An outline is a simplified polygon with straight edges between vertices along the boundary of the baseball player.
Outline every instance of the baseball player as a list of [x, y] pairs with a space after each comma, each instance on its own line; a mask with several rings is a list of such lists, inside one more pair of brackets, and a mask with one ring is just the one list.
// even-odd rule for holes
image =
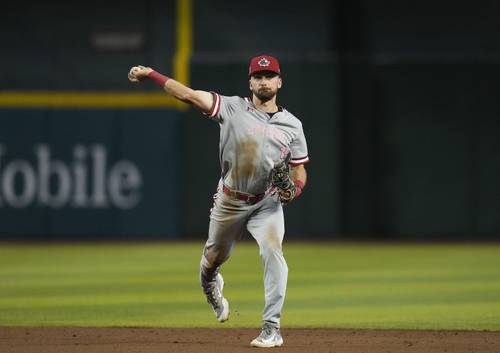
[[301, 123], [293, 114], [276, 104], [277, 92], [282, 86], [281, 72], [278, 60], [272, 56], [262, 55], [251, 59], [249, 67], [249, 87], [252, 94], [250, 98], [223, 96], [217, 93], [192, 89], [147, 67], [141, 66], [132, 67], [128, 76], [130, 81], [137, 82], [150, 79], [175, 98], [191, 105], [220, 125], [220, 157], [221, 175], [210, 216], [208, 239], [204, 248], [200, 266], [200, 280], [202, 288], [217, 318], [221, 323], [229, 319], [229, 303], [223, 295], [224, 282], [220, 270], [221, 265], [229, 258], [234, 242], [243, 235], [250, 234], [258, 243], [264, 266], [265, 305], [263, 313], [263, 324], [261, 334], [250, 343], [254, 347], [274, 347], [283, 345], [283, 339], [280, 333], [280, 317], [286, 291], [288, 268], [282, 252], [282, 243], [284, 235], [284, 218], [282, 205], [290, 202], [300, 196], [305, 185], [307, 176], [304, 166], [309, 160], [306, 142]]

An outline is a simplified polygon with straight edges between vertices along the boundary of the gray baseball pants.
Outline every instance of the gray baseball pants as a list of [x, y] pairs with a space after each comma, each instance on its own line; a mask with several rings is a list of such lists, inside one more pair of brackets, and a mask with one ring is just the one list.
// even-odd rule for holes
[[284, 235], [284, 218], [282, 206], [275, 196], [268, 194], [260, 201], [252, 205], [244, 201], [235, 199], [223, 193], [221, 184], [214, 199], [214, 205], [211, 211], [208, 237], [201, 260], [201, 275], [209, 280], [214, 278], [220, 267], [230, 256], [233, 244], [237, 240], [243, 235], [249, 233], [257, 241], [264, 266], [265, 307], [263, 313], [263, 320], [279, 327], [281, 312], [285, 298], [288, 272], [288, 268], [282, 252], [282, 243]]

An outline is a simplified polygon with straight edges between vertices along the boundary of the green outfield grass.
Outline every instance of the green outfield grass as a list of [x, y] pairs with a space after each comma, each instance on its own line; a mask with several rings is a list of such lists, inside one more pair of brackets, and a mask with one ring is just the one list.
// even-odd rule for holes
[[[225, 294], [231, 305], [231, 319], [223, 324], [217, 323], [198, 285], [198, 267], [202, 244], [167, 243], [110, 245], [20, 245], [0, 244], [0, 326], [140, 326], [171, 327], [259, 327], [263, 302], [262, 271], [257, 245], [252, 243], [239, 243], [223, 270], [226, 283]], [[317, 327], [500, 330], [500, 245], [364, 245], [289, 243], [283, 247], [289, 266], [289, 285], [282, 321], [284, 327]]]

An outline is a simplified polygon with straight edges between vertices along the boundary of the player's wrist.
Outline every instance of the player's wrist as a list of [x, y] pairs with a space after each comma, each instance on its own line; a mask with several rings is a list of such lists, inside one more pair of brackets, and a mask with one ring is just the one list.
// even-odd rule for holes
[[170, 78], [167, 76], [163, 75], [160, 73], [152, 69], [151, 70], [147, 76], [150, 79], [156, 84], [162, 88], [164, 88], [164, 87], [166, 83]]
[[294, 198], [298, 198], [301, 195], [305, 184], [300, 180], [294, 180], [295, 189], [296, 189]]

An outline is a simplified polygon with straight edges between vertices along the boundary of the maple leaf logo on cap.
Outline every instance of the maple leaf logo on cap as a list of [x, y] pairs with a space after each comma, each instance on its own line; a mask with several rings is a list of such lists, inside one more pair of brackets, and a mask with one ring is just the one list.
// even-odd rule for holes
[[280, 66], [278, 60], [274, 57], [267, 55], [261, 55], [251, 59], [249, 67], [249, 76], [261, 71], [266, 71], [273, 72], [281, 76]]
[[265, 57], [263, 58], [258, 61], [258, 65], [262, 67], [266, 67], [270, 65], [270, 61], [266, 58]]

